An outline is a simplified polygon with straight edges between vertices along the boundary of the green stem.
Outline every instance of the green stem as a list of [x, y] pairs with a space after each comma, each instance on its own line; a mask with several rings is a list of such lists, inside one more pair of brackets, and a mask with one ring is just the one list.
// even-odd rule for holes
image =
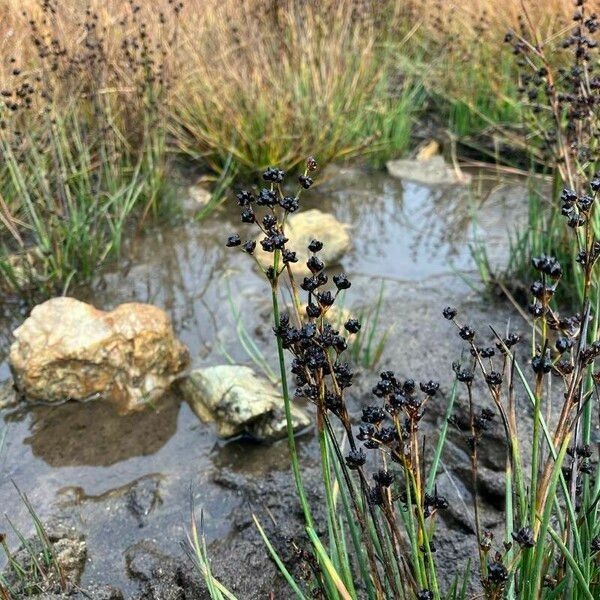
[[[291, 404], [287, 379], [283, 347], [281, 338], [277, 335], [277, 347], [285, 414], [286, 420], [287, 438], [292, 470], [297, 491], [307, 527], [314, 528], [312, 516], [302, 481], [294, 435], [294, 431], [292, 419]], [[280, 314], [277, 296], [277, 289], [276, 284], [272, 284], [272, 301], [274, 324], [277, 329], [280, 325]]]
[[[540, 516], [541, 521], [538, 532], [537, 541], [534, 550], [532, 566], [532, 592], [527, 598], [537, 598], [541, 597], [541, 593], [544, 573], [543, 564], [545, 555], [547, 551], [546, 538], [552, 513], [553, 501], [547, 501], [544, 506], [539, 507], [544, 510]], [[551, 474], [550, 484], [547, 493], [547, 498], [554, 498], [565, 455], [571, 438], [570, 432], [565, 435]]]
[[[357, 597], [353, 582], [347, 558], [344, 554], [340, 529], [337, 517], [331, 482], [331, 473], [329, 459], [329, 454], [324, 423], [319, 423], [319, 439], [323, 479], [325, 487], [327, 507], [327, 513], [330, 524], [332, 538], [345, 585], [353, 597]], [[321, 416], [320, 421], [323, 421]]]
[[[533, 428], [532, 453], [531, 476], [530, 480], [529, 521], [531, 526], [535, 520], [537, 497], [537, 490], [539, 463], [540, 443], [540, 427], [541, 407], [542, 385], [541, 380], [543, 375], [538, 375], [538, 380], [536, 386], [534, 405]], [[545, 349], [545, 344], [541, 347]]]

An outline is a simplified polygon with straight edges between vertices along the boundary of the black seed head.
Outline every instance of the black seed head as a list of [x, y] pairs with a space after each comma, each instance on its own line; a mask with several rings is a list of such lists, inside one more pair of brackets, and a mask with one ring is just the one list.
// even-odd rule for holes
[[490, 372], [486, 374], [485, 378], [488, 385], [493, 386], [497, 386], [501, 385], [503, 379], [501, 373], [500, 373], [496, 371], [490, 371]]
[[425, 383], [420, 383], [420, 388], [422, 392], [429, 396], [434, 396], [439, 388], [439, 383], [431, 380]]
[[295, 252], [286, 249], [282, 253], [282, 259], [284, 264], [293, 263], [299, 262]]
[[474, 330], [469, 327], [470, 326], [464, 325], [466, 326], [461, 327], [459, 331], [459, 336], [464, 340], [468, 341], [472, 341], [474, 338], [475, 334]]
[[243, 191], [238, 192], [236, 196], [238, 204], [241, 206], [247, 206], [255, 201], [253, 194], [245, 190], [241, 190]]
[[252, 255], [256, 247], [256, 241], [252, 240], [249, 240], [243, 244], [243, 250], [247, 253]]
[[268, 181], [275, 183], [282, 183], [285, 175], [284, 171], [278, 168], [272, 167], [268, 167], [263, 174], [263, 180]]
[[325, 265], [321, 259], [316, 256], [311, 256], [307, 262], [307, 266], [312, 273], [315, 274], [323, 270]]
[[346, 275], [342, 273], [338, 275], [333, 276], [333, 281], [336, 286], [338, 290], [343, 290], [347, 289], [351, 287], [351, 283], [348, 279]]
[[299, 201], [297, 197], [285, 196], [280, 202], [281, 207], [286, 211], [290, 213], [296, 212], [299, 208]]
[[531, 548], [535, 545], [535, 541], [532, 529], [526, 526], [511, 534], [513, 538], [521, 547], [527, 548]]
[[239, 235], [237, 234], [233, 234], [227, 238], [226, 245], [228, 247], [235, 247], [240, 245], [241, 244], [241, 240]]
[[377, 484], [378, 484], [382, 487], [387, 487], [391, 486], [395, 478], [394, 474], [384, 469], [380, 469], [378, 472], [373, 474], [373, 478]]
[[344, 326], [346, 330], [350, 333], [354, 333], [354, 334], [359, 332], [361, 328], [361, 326], [360, 322], [356, 319], [349, 319], [345, 324]]
[[308, 189], [312, 186], [313, 182], [313, 180], [311, 177], [303, 175], [298, 176], [298, 180], [303, 189]]
[[489, 582], [495, 585], [502, 584], [508, 579], [508, 572], [505, 566], [501, 562], [497, 561], [493, 561], [488, 564], [488, 578]]
[[357, 469], [365, 464], [366, 460], [366, 455], [362, 449], [355, 450], [351, 450], [345, 458], [345, 461], [349, 469]]
[[254, 212], [251, 207], [248, 206], [243, 208], [241, 212], [241, 218], [242, 222], [249, 223], [254, 223], [255, 221], [255, 216]]
[[322, 311], [321, 307], [317, 304], [311, 303], [307, 305], [306, 310], [308, 317], [313, 318], [317, 318], [321, 315]]
[[454, 307], [449, 306], [445, 308], [444, 307], [443, 314], [444, 318], [448, 320], [452, 320], [456, 317], [458, 310]]
[[383, 409], [379, 406], [372, 405], [363, 408], [362, 413], [362, 422], [368, 423], [376, 425], [382, 422], [385, 418], [385, 413]]
[[314, 252], [318, 252], [323, 249], [323, 244], [321, 241], [317, 240], [313, 240], [309, 243], [308, 247], [309, 251]]

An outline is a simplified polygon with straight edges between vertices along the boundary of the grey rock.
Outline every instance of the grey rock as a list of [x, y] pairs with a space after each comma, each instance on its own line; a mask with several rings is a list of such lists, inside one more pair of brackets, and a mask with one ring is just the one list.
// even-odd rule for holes
[[454, 169], [446, 163], [441, 155], [436, 155], [426, 160], [410, 159], [401, 159], [389, 161], [385, 164], [390, 175], [399, 179], [415, 182], [430, 186], [443, 186], [468, 185], [471, 178], [470, 176]]
[[[246, 433], [259, 440], [271, 440], [283, 438], [286, 433], [286, 424], [281, 394], [270, 382], [259, 376], [249, 367], [237, 365], [222, 365], [194, 370], [189, 377], [180, 382], [180, 387], [187, 401], [199, 417], [205, 421], [215, 421], [218, 435], [225, 438]], [[311, 421], [307, 413], [296, 405], [292, 405], [292, 417], [295, 431], [301, 430], [309, 426]]]
[[450, 525], [465, 530], [466, 532], [473, 533], [475, 529], [472, 505], [472, 494], [467, 488], [463, 480], [456, 477], [447, 472], [442, 472], [438, 477], [436, 481], [437, 489], [438, 493], [446, 498], [448, 502], [448, 508], [440, 512], [443, 519]]
[[160, 477], [151, 477], [139, 478], [127, 491], [127, 506], [130, 511], [137, 519], [140, 527], [144, 525], [146, 518], [161, 501], [160, 492]]

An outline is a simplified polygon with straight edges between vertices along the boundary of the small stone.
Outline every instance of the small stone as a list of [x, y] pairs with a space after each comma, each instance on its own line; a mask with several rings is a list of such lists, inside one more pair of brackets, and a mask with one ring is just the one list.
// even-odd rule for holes
[[18, 395], [14, 387], [13, 381], [9, 379], [10, 380], [0, 383], [0, 409], [13, 408], [18, 402]]
[[439, 143], [435, 140], [429, 140], [420, 146], [416, 154], [415, 158], [419, 161], [424, 161], [429, 160], [435, 156], [440, 155], [440, 148]]
[[468, 185], [471, 179], [470, 175], [463, 173], [459, 170], [453, 168], [445, 162], [441, 155], [436, 155], [426, 160], [412, 159], [402, 159], [389, 161], [385, 164], [390, 175], [396, 178], [414, 182], [429, 186], [445, 186]]
[[129, 489], [126, 496], [127, 508], [137, 520], [140, 527], [144, 526], [147, 517], [162, 501], [160, 494], [160, 486], [161, 480], [160, 476], [149, 476], [138, 479]]
[[[311, 255], [308, 249], [310, 242], [315, 238], [323, 242], [323, 249], [319, 253], [319, 257], [328, 268], [338, 264], [343, 257], [351, 248], [351, 241], [349, 233], [349, 225], [341, 223], [332, 215], [316, 209], [310, 209], [291, 216], [288, 221], [285, 230], [285, 235], [288, 239], [286, 248], [297, 253], [298, 262], [291, 264], [293, 272], [298, 276], [310, 275], [310, 271], [306, 264], [307, 260]], [[257, 246], [256, 256], [263, 266], [272, 265], [273, 259], [272, 253], [266, 252]], [[261, 235], [258, 240], [263, 239]]]
[[189, 197], [192, 201], [196, 208], [202, 208], [210, 202], [212, 198], [212, 193], [206, 188], [201, 185], [193, 185], [188, 188], [188, 193]]
[[[250, 367], [237, 365], [222, 365], [195, 370], [179, 384], [185, 398], [201, 420], [206, 422], [215, 421], [219, 437], [226, 438], [246, 433], [259, 440], [273, 440], [283, 438], [286, 433], [286, 424], [283, 400], [280, 392], [267, 380], [259, 376]], [[311, 421], [306, 412], [292, 403], [292, 417], [295, 431], [301, 430], [309, 426]]]

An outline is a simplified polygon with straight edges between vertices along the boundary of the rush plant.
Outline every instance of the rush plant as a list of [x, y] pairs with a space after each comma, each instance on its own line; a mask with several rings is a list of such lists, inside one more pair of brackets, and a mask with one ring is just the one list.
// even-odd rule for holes
[[[329, 273], [320, 257], [324, 243], [314, 238], [304, 254], [289, 248], [285, 225], [300, 206], [302, 191], [311, 187], [317, 162], [309, 157], [295, 194], [285, 192], [283, 170], [271, 167], [264, 172], [265, 187], [256, 192], [244, 190], [236, 194], [242, 220], [255, 232], [246, 240], [233, 233], [226, 245], [253, 258], [269, 284], [292, 471], [305, 524], [307, 551], [303, 554], [309, 576], [298, 580], [273, 547], [257, 519], [258, 531], [296, 597], [438, 600], [444, 598], [482, 597], [489, 599], [573, 598], [591, 600], [600, 594], [600, 530], [598, 515], [600, 484], [592, 435], [597, 419], [599, 373], [594, 369], [600, 350], [592, 291], [600, 248], [593, 226], [600, 181], [593, 180], [585, 194], [563, 189], [561, 211], [580, 255], [581, 305], [573, 316], [559, 313], [555, 297], [565, 270], [555, 257], [540, 255], [531, 262], [538, 278], [531, 286], [532, 344], [523, 361], [517, 357], [518, 333], [499, 334], [493, 329], [495, 345], [481, 344], [482, 336], [462, 321], [456, 308], [444, 308], [443, 317], [455, 324], [459, 337], [468, 345], [467, 358], [453, 365], [455, 384], [446, 409], [447, 423], [441, 429], [432, 453], [424, 453], [423, 421], [428, 405], [439, 401], [438, 382], [401, 380], [391, 371], [383, 371], [372, 390], [374, 401], [364, 401], [360, 426], [352, 423], [346, 397], [355, 373], [345, 359], [352, 337], [361, 331], [361, 322], [349, 317], [338, 331], [327, 316], [352, 283], [344, 273]], [[448, 429], [457, 410], [465, 412], [467, 426], [462, 435], [471, 461], [477, 577], [471, 578], [469, 569], [451, 579], [447, 564], [436, 562], [434, 538], [439, 513], [449, 508], [447, 499], [437, 492], [436, 480]], [[506, 445], [505, 476], [505, 518], [500, 539], [484, 529], [478, 492], [480, 452], [487, 431], [496, 424], [504, 430]], [[327, 523], [322, 536], [306, 491], [291, 422], [291, 403], [301, 398], [314, 404]], [[211, 572], [205, 545], [194, 544], [214, 598], [233, 597]], [[532, 407], [524, 413], [516, 398], [523, 390]], [[467, 404], [463, 410], [456, 393], [465, 385]], [[298, 277], [298, 263], [305, 258], [309, 275]], [[292, 395], [289, 371], [297, 390]], [[288, 307], [282, 299], [289, 295], [293, 300]], [[524, 428], [524, 419], [531, 419], [531, 428]]]
[[170, 89], [167, 51], [176, 41], [176, 28], [169, 22], [179, 14], [177, 6], [171, 9], [172, 15], [161, 14], [161, 30], [156, 39], [150, 35], [142, 11], [131, 3], [128, 12], [115, 28], [121, 35], [118, 53], [111, 48], [106, 30], [100, 26], [98, 13], [91, 9], [79, 10], [81, 19], [73, 41], [63, 29], [60, 17], [64, 9], [53, 1], [42, 3], [40, 9], [22, 16], [29, 29], [29, 47], [36, 57], [34, 62], [21, 64], [13, 56], [9, 75], [0, 97], [0, 288], [29, 300], [66, 291], [72, 284], [88, 280], [109, 257], [118, 253], [126, 226], [135, 212], [140, 220], [164, 206], [166, 155], [166, 109]]

